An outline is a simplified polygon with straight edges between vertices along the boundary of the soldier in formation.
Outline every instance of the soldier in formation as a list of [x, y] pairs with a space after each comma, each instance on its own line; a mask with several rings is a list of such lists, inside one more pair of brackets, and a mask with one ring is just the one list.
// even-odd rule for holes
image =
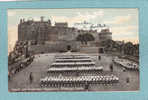
[[33, 82], [33, 78], [32, 71], [29, 76], [29, 80], [31, 84]]

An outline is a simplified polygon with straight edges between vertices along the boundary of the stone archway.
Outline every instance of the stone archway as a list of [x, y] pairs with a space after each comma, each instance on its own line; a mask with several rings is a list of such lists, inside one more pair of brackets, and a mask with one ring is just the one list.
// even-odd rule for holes
[[67, 51], [71, 51], [71, 45], [67, 45]]

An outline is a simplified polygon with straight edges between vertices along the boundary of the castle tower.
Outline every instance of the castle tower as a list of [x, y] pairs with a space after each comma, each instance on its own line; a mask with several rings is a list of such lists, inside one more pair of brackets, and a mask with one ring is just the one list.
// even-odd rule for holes
[[99, 32], [98, 36], [99, 34], [99, 42], [105, 41], [108, 40], [112, 40], [112, 32], [109, 32], [111, 31], [107, 28], [108, 29], [102, 29], [101, 32]]
[[41, 22], [45, 21], [44, 20], [44, 16], [41, 16]]

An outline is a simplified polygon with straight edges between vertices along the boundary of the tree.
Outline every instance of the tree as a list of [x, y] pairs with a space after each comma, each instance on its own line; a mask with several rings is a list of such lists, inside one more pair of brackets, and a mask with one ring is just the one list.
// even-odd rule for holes
[[117, 42], [119, 41], [116, 41], [108, 39], [108, 40], [103, 41], [101, 42], [101, 46], [103, 46], [105, 51], [107, 52], [111, 51], [109, 52], [116, 52], [122, 54], [133, 56], [138, 56], [139, 52], [139, 44], [134, 44], [131, 42], [123, 43], [125, 42], [120, 43], [118, 43], [122, 41]]
[[124, 53], [128, 55], [133, 55], [134, 51], [134, 46], [131, 42], [127, 42], [124, 46]]
[[86, 45], [88, 41], [94, 41], [95, 39], [93, 35], [88, 33], [84, 33], [86, 34], [79, 34], [76, 38], [77, 41], [81, 41], [82, 45], [83, 44], [85, 43]]
[[115, 41], [114, 41], [110, 39], [109, 39], [105, 41], [102, 41], [101, 45], [103, 46], [106, 52], [109, 51], [113, 51], [113, 48], [117, 47], [114, 45], [116, 45]]

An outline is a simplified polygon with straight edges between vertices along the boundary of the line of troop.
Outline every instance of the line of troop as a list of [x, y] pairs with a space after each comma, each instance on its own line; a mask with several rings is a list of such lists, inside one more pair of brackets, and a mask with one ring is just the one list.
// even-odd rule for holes
[[118, 83], [119, 79], [117, 76], [113, 75], [110, 76], [106, 75], [103, 76], [103, 75], [99, 76], [87, 76], [73, 77], [46, 77], [41, 79], [40, 82], [41, 84], [39, 85], [44, 86], [53, 86], [53, 84], [62, 84], [60, 85], [64, 84], [68, 84], [65, 86], [68, 86], [70, 84], [109, 84]]
[[[71, 54], [59, 55], [55, 56], [54, 62], [51, 64], [47, 70], [48, 75], [40, 79], [40, 86], [43, 87], [55, 87], [53, 88], [62, 87], [83, 87], [87, 88], [92, 84], [112, 84], [117, 83], [119, 82], [119, 78], [116, 76], [112, 74], [103, 75], [103, 67], [101, 66], [96, 66], [95, 62], [92, 60], [91, 56], [79, 54], [75, 54], [69, 53]], [[95, 73], [99, 73], [100, 74], [95, 74]]]
[[131, 70], [135, 70], [139, 71], [139, 67], [138, 64], [135, 63], [131, 61], [124, 59], [119, 58], [115, 58], [113, 61], [117, 64], [118, 64], [125, 68], [126, 69]]

